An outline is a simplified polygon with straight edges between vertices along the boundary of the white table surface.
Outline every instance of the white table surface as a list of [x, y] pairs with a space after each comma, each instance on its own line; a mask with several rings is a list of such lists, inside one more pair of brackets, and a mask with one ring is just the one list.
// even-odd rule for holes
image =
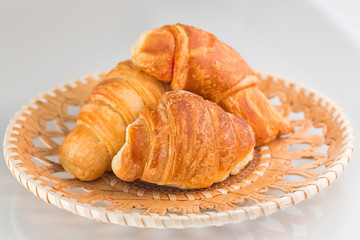
[[[134, 40], [145, 30], [179, 22], [200, 27], [215, 34], [222, 40], [237, 49], [254, 69], [278, 74], [309, 86], [322, 92], [340, 105], [349, 116], [358, 137], [360, 117], [359, 103], [360, 87], [360, 39], [359, 2], [354, 0], [338, 1], [266, 1], [98, 1], [22, 1], [0, 0], [0, 107], [0, 131], [3, 136], [7, 124], [13, 114], [32, 97], [71, 78], [113, 67], [118, 62], [130, 57], [129, 50]], [[198, 229], [172, 230], [140, 229], [95, 222], [47, 204], [25, 189], [11, 174], [4, 161], [0, 161], [0, 239], [175, 239], [359, 239], [360, 191], [359, 183], [360, 155], [356, 147], [351, 162], [339, 179], [322, 192], [311, 199], [272, 215], [254, 220], [220, 227], [211, 227]]]

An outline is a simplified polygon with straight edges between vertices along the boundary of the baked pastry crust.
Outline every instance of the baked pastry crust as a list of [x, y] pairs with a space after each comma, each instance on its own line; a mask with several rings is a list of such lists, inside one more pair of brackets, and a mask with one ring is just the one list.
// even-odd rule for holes
[[[218, 39], [212, 34], [204, 31], [195, 27], [179, 24], [175, 25], [167, 25], [161, 28], [148, 31], [142, 34], [140, 38], [135, 42], [131, 50], [132, 60], [134, 64], [146, 72], [165, 82], [171, 82], [171, 88], [175, 90], [186, 90], [200, 95], [207, 99], [219, 104], [227, 111], [238, 115], [244, 117], [253, 128], [256, 134], [257, 146], [272, 141], [277, 135], [290, 133], [293, 129], [288, 120], [279, 113], [257, 87], [258, 79], [254, 72], [238, 52]], [[254, 96], [258, 101], [251, 101], [244, 104], [237, 104], [244, 101], [251, 100]], [[246, 97], [238, 93], [246, 90]], [[252, 118], [253, 114], [258, 117]], [[249, 111], [246, 107], [252, 108]]]
[[195, 94], [184, 91], [172, 91], [164, 94], [161, 98], [159, 103], [147, 106], [140, 113], [136, 121], [127, 127], [126, 142], [122, 148], [112, 161], [113, 172], [122, 180], [131, 181], [138, 179], [160, 185], [166, 185], [186, 189], [210, 187], [214, 182], [221, 182], [231, 174], [237, 174], [252, 159], [255, 142], [255, 137], [252, 129], [244, 119], [226, 112], [213, 102], [207, 101]]
[[164, 85], [155, 78], [135, 67], [131, 61], [121, 62], [105, 76], [104, 80], [95, 87], [86, 104], [81, 109], [77, 119], [76, 126], [66, 137], [60, 146], [59, 151], [59, 160], [65, 170], [81, 180], [89, 181], [98, 178], [107, 170], [111, 170], [111, 161], [113, 157], [121, 148], [125, 140], [125, 136], [126, 126], [134, 121], [137, 117], [139, 112], [145, 105], [155, 103], [165, 91]]

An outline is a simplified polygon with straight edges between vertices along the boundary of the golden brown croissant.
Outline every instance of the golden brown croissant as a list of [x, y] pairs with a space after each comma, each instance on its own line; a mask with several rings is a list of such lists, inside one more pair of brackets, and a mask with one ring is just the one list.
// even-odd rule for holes
[[256, 136], [257, 146], [271, 141], [279, 134], [287, 134], [293, 130], [288, 120], [278, 113], [256, 85], [258, 80], [254, 72], [237, 51], [220, 41], [212, 34], [191, 26], [177, 24], [169, 25], [143, 33], [133, 46], [131, 50], [132, 60], [134, 64], [146, 72], [165, 82], [171, 82], [171, 88], [175, 90], [186, 90], [200, 95], [207, 99], [219, 104], [225, 110], [243, 117], [253, 128]]
[[255, 142], [255, 137], [252, 129], [245, 120], [235, 115], [226, 112], [216, 104], [205, 100], [198, 95], [184, 91], [172, 91], [164, 94], [161, 98], [159, 103], [147, 106], [141, 111], [137, 120], [128, 126], [125, 143], [112, 162], [113, 172], [121, 179], [125, 181], [133, 181], [137, 179], [161, 185], [166, 185], [186, 189], [210, 187], [213, 183], [222, 181], [232, 174], [236, 174], [252, 159]]
[[111, 161], [113, 157], [121, 148], [125, 140], [125, 136], [126, 126], [134, 121], [137, 117], [139, 112], [145, 105], [157, 102], [165, 90], [164, 85], [155, 78], [137, 68], [130, 61], [121, 62], [106, 75], [104, 80], [95, 87], [89, 98], [87, 103], [81, 108], [75, 127], [66, 137], [59, 149], [59, 161], [66, 170], [79, 179], [87, 181], [93, 180], [99, 177], [107, 170], [111, 170]]

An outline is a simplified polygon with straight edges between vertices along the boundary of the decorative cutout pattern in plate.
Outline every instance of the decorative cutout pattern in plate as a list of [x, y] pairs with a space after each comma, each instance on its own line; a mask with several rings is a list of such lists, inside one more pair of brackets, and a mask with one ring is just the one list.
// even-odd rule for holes
[[64, 170], [58, 161], [58, 147], [65, 136], [74, 126], [79, 109], [85, 102], [93, 87], [101, 80], [103, 72], [78, 79], [42, 94], [18, 111], [12, 119], [7, 129], [4, 144], [5, 157], [9, 168], [17, 179], [28, 189], [44, 201], [82, 216], [101, 221], [141, 227], [174, 228], [196, 227], [227, 224], [270, 214], [308, 198], [320, 191], [337, 178], [349, 161], [353, 148], [354, 140], [352, 128], [344, 113], [332, 102], [319, 93], [288, 81], [265, 74], [258, 74], [261, 80], [260, 88], [281, 111], [290, 118], [296, 129], [294, 133], [279, 138], [267, 145], [256, 149], [256, 156], [242, 172], [206, 189], [184, 190], [159, 186], [138, 181], [127, 183], [118, 179], [111, 173], [107, 173], [98, 180], [90, 182], [82, 182], [74, 178]]

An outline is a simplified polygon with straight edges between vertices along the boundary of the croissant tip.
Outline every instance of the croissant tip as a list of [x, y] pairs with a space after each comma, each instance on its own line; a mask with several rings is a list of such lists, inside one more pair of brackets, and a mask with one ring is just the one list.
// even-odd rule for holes
[[59, 160], [59, 161], [65, 170], [75, 177], [82, 181], [92, 181], [97, 179], [103, 175], [105, 172], [105, 168], [104, 171], [93, 171], [87, 168], [79, 167], [74, 164], [73, 164], [68, 161], [67, 161], [60, 157]]
[[78, 125], [67, 135], [65, 139], [62, 143], [59, 148], [59, 160], [64, 169], [77, 178], [84, 181], [89, 181], [94, 180], [100, 177], [109, 168], [110, 162], [108, 161], [109, 153], [105, 145], [101, 142], [93, 131], [89, 128], [83, 125]]
[[123, 152], [124, 148], [124, 146], [125, 148], [127, 144], [125, 141], [125, 143], [121, 148], [118, 153], [114, 156], [111, 162], [111, 168], [114, 174], [119, 178], [121, 178], [121, 177], [118, 173], [121, 168], [121, 156]]

